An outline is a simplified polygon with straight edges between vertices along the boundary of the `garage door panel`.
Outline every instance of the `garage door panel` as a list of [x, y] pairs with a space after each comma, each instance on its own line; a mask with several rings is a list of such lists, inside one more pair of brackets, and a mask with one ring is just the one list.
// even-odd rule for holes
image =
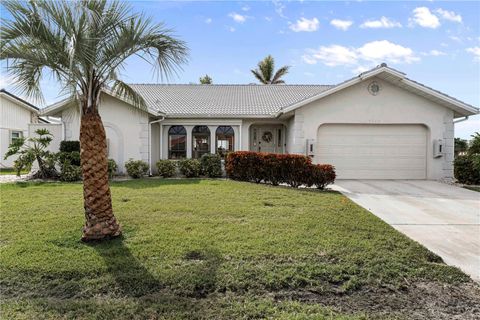
[[372, 145], [359, 146], [357, 145], [354, 149], [350, 146], [332, 146], [330, 147], [326, 146], [320, 147], [317, 149], [320, 154], [329, 155], [335, 155], [336, 158], [341, 157], [347, 157], [354, 156], [357, 158], [364, 156], [381, 156], [394, 158], [398, 158], [407, 157], [407, 158], [416, 157], [424, 159], [425, 145], [421, 146], [398, 146], [395, 148], [391, 148], [390, 149], [391, 145], [379, 146], [370, 146]]
[[360, 125], [328, 124], [320, 127], [317, 139], [317, 161], [321, 163], [331, 163], [336, 167], [338, 177], [346, 179], [424, 179], [426, 175], [426, 150], [427, 132], [426, 128], [420, 125], [372, 125], [368, 124]]

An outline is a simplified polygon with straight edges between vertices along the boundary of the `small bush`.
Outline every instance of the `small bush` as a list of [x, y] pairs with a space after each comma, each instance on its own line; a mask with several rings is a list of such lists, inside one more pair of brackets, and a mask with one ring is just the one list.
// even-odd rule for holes
[[125, 167], [129, 176], [135, 179], [140, 178], [146, 175], [148, 171], [149, 167], [147, 163], [141, 160], [136, 160], [130, 159], [129, 161], [125, 162]]
[[307, 173], [305, 183], [307, 187], [314, 186], [318, 189], [322, 190], [328, 185], [334, 183], [336, 176], [336, 174], [333, 166], [328, 164], [319, 164], [315, 165], [311, 165], [308, 170], [307, 168]]
[[60, 144], [60, 152], [80, 152], [80, 142], [78, 141], [61, 141]]
[[176, 164], [174, 161], [170, 160], [159, 160], [156, 164], [158, 170], [158, 174], [163, 177], [166, 178], [175, 176], [176, 172]]
[[317, 188], [322, 189], [327, 185], [334, 182], [335, 178], [335, 172], [333, 166], [329, 165], [315, 165], [311, 164], [311, 159], [303, 155], [263, 153], [241, 151], [229, 153], [225, 163], [227, 175], [234, 180], [249, 181], [258, 183], [262, 181], [274, 185], [285, 183], [293, 187], [298, 187], [301, 185], [311, 186], [315, 185]]
[[118, 167], [114, 159], [108, 159], [108, 173], [109, 179], [112, 179], [115, 175], [117, 171]]
[[67, 162], [72, 165], [76, 166], [80, 166], [80, 152], [76, 151], [67, 152], [63, 151], [64, 152], [58, 152], [56, 155], [57, 160], [60, 166], [61, 166], [66, 162]]
[[82, 176], [81, 168], [79, 166], [73, 165], [67, 162], [65, 162], [61, 167], [60, 177], [59, 177], [61, 181], [72, 182], [81, 180]]
[[460, 183], [464, 184], [468, 184], [479, 185], [480, 183], [480, 155], [467, 155], [463, 156], [459, 156], [455, 159], [454, 164], [454, 173], [455, 177]]
[[201, 168], [202, 174], [203, 174], [209, 177], [213, 178], [222, 176], [221, 159], [220, 155], [214, 154], [204, 154], [201, 158], [200, 163], [201, 161]]
[[178, 164], [181, 174], [185, 175], [188, 178], [198, 177], [200, 175], [201, 171], [201, 166], [200, 162], [196, 159], [185, 159], [179, 161]]

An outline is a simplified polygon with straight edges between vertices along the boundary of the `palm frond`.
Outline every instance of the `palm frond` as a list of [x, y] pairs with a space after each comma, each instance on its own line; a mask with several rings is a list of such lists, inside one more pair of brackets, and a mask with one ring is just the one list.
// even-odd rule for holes
[[273, 78], [271, 82], [273, 84], [281, 84], [285, 83], [285, 81], [280, 79], [282, 77], [287, 74], [288, 74], [290, 66], [284, 66], [279, 69], [278, 69]]
[[131, 88], [116, 77], [124, 68], [127, 58], [137, 55], [152, 65], [155, 72], [163, 78], [176, 73], [187, 60], [188, 51], [187, 46], [162, 24], [156, 24], [143, 14], [132, 13], [132, 7], [125, 1], [93, 0], [21, 1], [13, 0], [3, 0], [2, 5], [12, 16], [11, 20], [3, 19], [0, 28], [0, 60], [9, 59], [9, 73], [15, 75], [17, 86], [28, 96], [41, 97], [39, 82], [45, 74], [49, 74], [62, 83], [63, 91], [76, 95], [82, 104], [82, 112], [89, 108], [96, 108], [102, 89], [109, 87], [115, 87], [119, 94], [132, 100], [137, 107], [145, 104]]
[[264, 78], [262, 73], [258, 69], [256, 70], [251, 70], [252, 73], [259, 82], [263, 84], [268, 84], [268, 83]]
[[130, 102], [134, 106], [138, 108], [143, 110], [147, 110], [147, 106], [145, 101], [143, 97], [127, 84], [120, 80], [114, 80], [112, 87], [112, 92], [118, 97]]

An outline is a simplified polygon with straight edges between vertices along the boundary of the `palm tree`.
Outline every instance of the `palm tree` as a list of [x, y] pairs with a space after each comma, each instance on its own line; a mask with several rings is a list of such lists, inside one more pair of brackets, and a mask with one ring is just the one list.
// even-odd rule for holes
[[270, 55], [269, 55], [258, 63], [258, 68], [251, 71], [254, 76], [263, 84], [282, 84], [286, 82], [280, 78], [287, 74], [290, 67], [288, 66], [284, 66], [279, 69], [274, 73], [274, 66], [275, 68], [274, 58]]
[[9, 73], [15, 77], [17, 89], [29, 97], [42, 100], [39, 81], [46, 72], [61, 83], [65, 92], [72, 95], [78, 105], [81, 116], [80, 133], [81, 155], [81, 164], [83, 176], [84, 206], [86, 220], [83, 230], [82, 241], [98, 240], [117, 236], [121, 234], [121, 228], [113, 214], [110, 190], [108, 182], [107, 150], [105, 130], [98, 109], [102, 90], [110, 88], [113, 94], [130, 101], [136, 107], [146, 109], [145, 100], [128, 85], [116, 76], [124, 68], [126, 59], [132, 56], [138, 56], [151, 63], [158, 75], [167, 76], [186, 60], [187, 50], [185, 43], [173, 37], [170, 30], [164, 28], [162, 24], [155, 24], [142, 14], [132, 13], [131, 7], [124, 2], [101, 0], [19, 1], [6, 0], [1, 3], [14, 19], [3, 20], [0, 32], [0, 60], [9, 59]]
[[213, 82], [212, 78], [207, 74], [204, 76], [199, 78], [200, 85], [201, 84], [212, 84]]

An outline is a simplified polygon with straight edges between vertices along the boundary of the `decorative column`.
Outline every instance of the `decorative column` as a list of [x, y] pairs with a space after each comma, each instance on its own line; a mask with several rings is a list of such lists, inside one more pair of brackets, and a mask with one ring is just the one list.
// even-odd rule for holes
[[192, 158], [192, 131], [194, 126], [190, 125], [186, 125], [188, 126], [184, 126], [187, 133], [186, 137], [187, 141], [186, 146], [186, 157], [188, 158]]
[[210, 152], [211, 154], [215, 154], [217, 150], [216, 149], [216, 131], [218, 127], [219, 126], [211, 126], [209, 125], [208, 127], [210, 131]]

